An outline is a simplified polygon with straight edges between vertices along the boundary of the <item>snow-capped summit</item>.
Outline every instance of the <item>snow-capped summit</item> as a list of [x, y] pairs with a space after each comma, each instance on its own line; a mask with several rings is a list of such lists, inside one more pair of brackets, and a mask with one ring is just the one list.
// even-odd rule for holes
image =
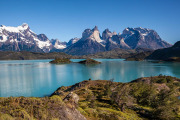
[[21, 26], [25, 29], [30, 29], [28, 24], [27, 23], [23, 23]]
[[25, 23], [24, 23], [21, 25], [16, 27], [6, 26], [2, 25], [0, 28], [0, 50], [21, 51], [23, 50], [37, 52], [48, 52], [53, 48], [52, 44], [51, 44], [49, 39], [44, 34], [40, 34], [38, 35], [31, 31], [29, 25]]
[[27, 27], [30, 26], [26, 23], [23, 23], [22, 25], [23, 27]]
[[2, 32], [4, 31], [9, 32], [13, 32], [18, 33], [16, 32], [21, 32], [28, 29], [29, 28], [28, 24], [25, 23], [17, 27], [13, 27], [9, 26], [1, 25], [0, 30], [1, 28]]

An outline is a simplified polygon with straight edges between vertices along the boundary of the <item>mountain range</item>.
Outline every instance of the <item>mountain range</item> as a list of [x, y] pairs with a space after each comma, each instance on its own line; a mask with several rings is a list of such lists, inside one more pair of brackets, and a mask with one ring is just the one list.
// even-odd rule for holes
[[163, 48], [171, 47], [172, 45], [161, 39], [157, 32], [151, 29], [143, 28], [140, 27], [136, 28], [129, 28], [129, 27], [123, 30], [122, 34], [114, 32], [112, 32], [108, 29], [105, 29], [101, 35], [99, 31], [97, 26], [96, 26], [92, 29], [85, 29], [83, 33], [81, 38], [73, 38], [68, 41], [70, 42], [61, 42], [57, 39], [51, 39], [51, 40], [44, 34], [37, 34], [32, 31], [29, 26], [29, 25], [24, 23], [20, 26], [17, 27], [13, 27], [1, 25], [0, 28], [0, 51], [20, 51], [41, 52], [46, 52], [44, 53], [52, 52], [64, 52], [73, 55], [78, 55], [95, 54], [93, 53], [108, 51], [119, 48], [122, 49], [129, 49], [146, 48], [154, 50], [158, 49]]

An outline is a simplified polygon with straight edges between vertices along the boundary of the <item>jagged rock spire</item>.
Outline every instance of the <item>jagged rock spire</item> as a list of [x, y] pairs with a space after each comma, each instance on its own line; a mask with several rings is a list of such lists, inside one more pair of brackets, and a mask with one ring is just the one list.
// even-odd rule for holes
[[97, 26], [96, 25], [93, 29], [94, 32], [96, 30], [99, 31]]

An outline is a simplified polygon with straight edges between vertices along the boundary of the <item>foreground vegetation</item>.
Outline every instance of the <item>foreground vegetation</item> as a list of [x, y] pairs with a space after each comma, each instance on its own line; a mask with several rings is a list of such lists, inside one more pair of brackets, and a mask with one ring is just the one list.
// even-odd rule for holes
[[60, 96], [55, 96], [57, 95], [50, 97], [38, 98], [34, 98], [16, 97], [4, 98], [0, 98], [0, 120], [86, 120], [86, 118], [80, 114], [80, 112], [72, 105], [74, 104], [68, 105], [67, 106], [63, 100], [62, 100]]
[[91, 120], [138, 120], [144, 119], [173, 120], [180, 120], [180, 102], [178, 98], [180, 95], [180, 79], [173, 77], [160, 75], [160, 76], [141, 78], [128, 83], [113, 82], [113, 80], [105, 81], [107, 80], [94, 80], [94, 81], [90, 79], [76, 84], [72, 86], [66, 87], [61, 87], [56, 90], [50, 97], [38, 98], [13, 97], [7, 98], [0, 98], [0, 119], [5, 120], [10, 120], [31, 119], [54, 120], [52, 119], [82, 120], [86, 119]]

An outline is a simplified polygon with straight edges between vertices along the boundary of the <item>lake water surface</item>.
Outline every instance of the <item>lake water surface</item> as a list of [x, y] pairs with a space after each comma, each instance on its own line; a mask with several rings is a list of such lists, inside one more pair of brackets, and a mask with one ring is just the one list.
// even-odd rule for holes
[[[63, 86], [69, 86], [84, 80], [88, 80], [90, 78], [93, 80], [101, 79], [106, 80], [113, 79], [118, 82], [128, 82], [137, 78], [142, 77], [154, 76], [159, 74], [168, 75], [174, 76], [180, 78], [180, 63], [154, 63], [146, 61], [124, 61], [121, 59], [95, 59], [102, 62], [102, 64], [96, 65], [85, 65], [76, 63], [66, 64], [62, 64], [58, 65], [48, 63], [52, 60], [34, 60], [12, 61], [0, 61], [0, 97], [19, 96], [24, 96], [28, 97], [32, 96], [37, 97], [41, 97], [49, 95], [55, 91], [58, 87]], [[73, 59], [74, 62], [80, 61], [80, 59]]]

